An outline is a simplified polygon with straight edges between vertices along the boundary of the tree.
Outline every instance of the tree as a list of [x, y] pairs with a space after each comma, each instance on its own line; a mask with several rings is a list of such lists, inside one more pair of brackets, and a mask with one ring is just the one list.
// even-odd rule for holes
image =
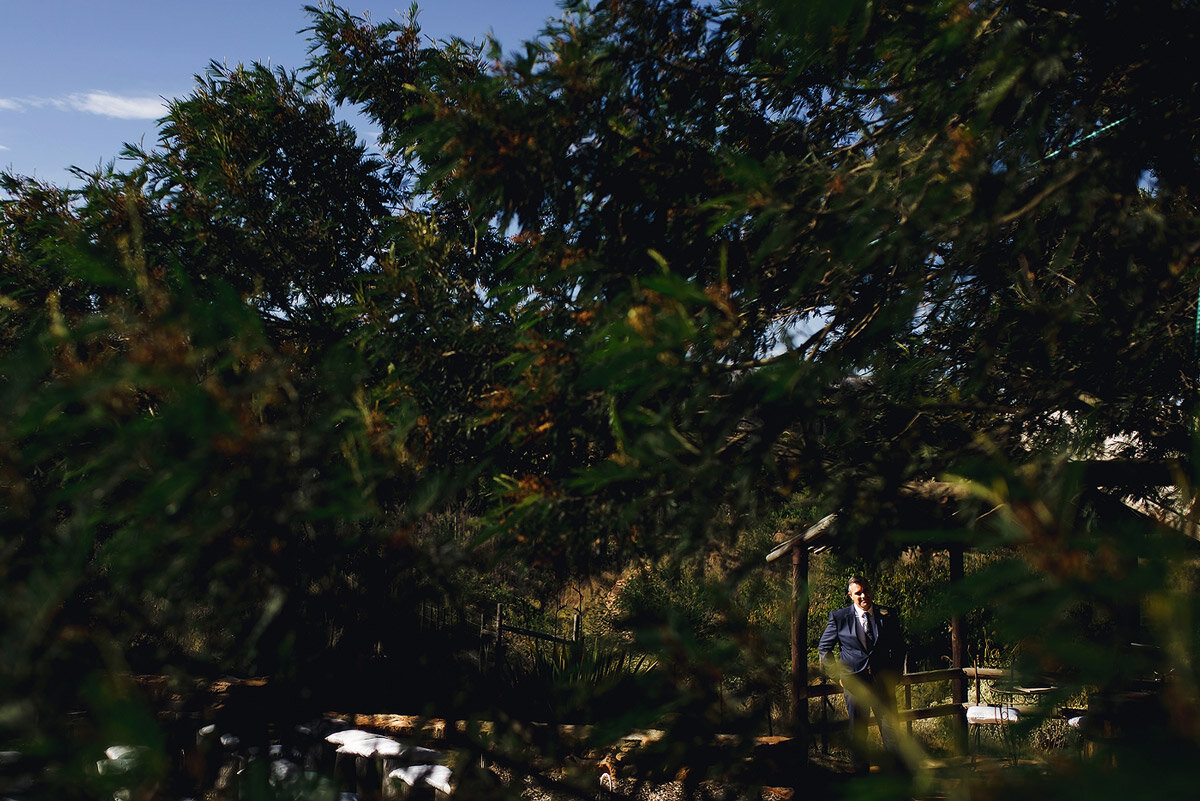
[[[474, 469], [493, 474], [492, 530], [512, 552], [595, 568], [597, 553], [655, 557], [713, 547], [799, 489], [825, 492], [863, 553], [877, 553], [900, 520], [898, 506], [905, 485], [940, 475], [968, 476], [1013, 510], [1007, 534], [1044, 556], [1006, 565], [1002, 574], [1038, 599], [1036, 615], [995, 600], [1013, 638], [1056, 665], [1080, 640], [1045, 636], [1068, 622], [1054, 612], [1055, 587], [1110, 614], [1161, 589], [1158, 570], [1182, 553], [1145, 523], [1100, 523], [1085, 490], [1160, 499], [1173, 469], [1186, 497], [1193, 426], [1196, 216], [1193, 209], [1195, 107], [1185, 62], [1197, 13], [1191, 4], [1105, 7], [1070, 3], [846, 4], [837, 11], [773, 2], [703, 5], [664, 1], [575, 4], [521, 55], [470, 65], [461, 43], [422, 49], [415, 22], [372, 26], [337, 9], [316, 12], [314, 69], [340, 99], [364, 104], [424, 192], [463, 203], [476, 223], [517, 230], [508, 273], [488, 288], [492, 303], [513, 310], [521, 330], [497, 390], [498, 414], [484, 419], [503, 446], [482, 452]], [[1114, 675], [1096, 659], [1082, 681], [1113, 687], [1147, 664], [1127, 664]], [[1109, 627], [1113, 647], [1128, 630]]]
[[[0, 547], [4, 551], [3, 703], [11, 710], [0, 731], [49, 795], [104, 793], [94, 777], [79, 773], [80, 756], [118, 742], [151, 746], [162, 772], [173, 751], [131, 683], [131, 673], [168, 674], [183, 710], [196, 703], [194, 679], [269, 672], [298, 690], [279, 715], [304, 715], [331, 666], [322, 656], [341, 626], [379, 628], [371, 605], [350, 603], [348, 597], [389, 597], [395, 592], [374, 580], [382, 554], [404, 551], [402, 544], [363, 520], [376, 512], [370, 488], [378, 473], [356, 454], [368, 451], [364, 416], [353, 404], [360, 362], [342, 342], [355, 321], [346, 311], [357, 277], [369, 271], [388, 190], [373, 160], [290, 75], [259, 69], [214, 69], [193, 95], [172, 105], [158, 151], [127, 153], [139, 161], [127, 172], [84, 173], [80, 190], [63, 190], [5, 175], [0, 235], [4, 423], [0, 428]], [[373, 651], [375, 640], [346, 646], [348, 666]], [[359, 610], [331, 623], [330, 606]]]
[[[754, 699], [777, 664], [734, 589], [750, 561], [712, 581], [710, 556], [804, 499], [804, 514], [838, 510], [852, 558], [873, 559], [919, 540], [904, 533], [904, 489], [914, 481], [955, 476], [983, 502], [1003, 502], [985, 531], [950, 520], [951, 535], [983, 549], [999, 540], [1014, 553], [954, 590], [947, 607], [987, 608], [1028, 669], [1071, 669], [1064, 687], [1116, 689], [1150, 669], [1179, 677], [1166, 699], [1194, 702], [1195, 654], [1176, 626], [1195, 605], [1188, 552], [1177, 537], [1121, 510], [1121, 499], [1188, 500], [1195, 405], [1195, 92], [1187, 80], [1197, 13], [1193, 4], [817, 3], [572, 2], [522, 54], [423, 40], [415, 18], [375, 25], [333, 6], [314, 8], [308, 83], [282, 71], [214, 67], [192, 96], [171, 106], [156, 151], [130, 150], [132, 169], [93, 175], [79, 195], [6, 177], [2, 245], [4, 403], [14, 414], [0, 431], [7, 581], [15, 588], [5, 624], [11, 694], [37, 699], [18, 718], [53, 722], [82, 703], [75, 636], [109, 660], [87, 676], [118, 677], [149, 637], [163, 662], [273, 669], [310, 689], [323, 666], [300, 671], [327, 634], [323, 616], [365, 598], [387, 613], [338, 613], [366, 626], [422, 597], [476, 598], [487, 581], [576, 581], [643, 561], [708, 604], [702, 643], [642, 608], [628, 637], [661, 665], [636, 712], [608, 708], [597, 732], [650, 723], [668, 729], [658, 766], [666, 772], [710, 756], [733, 776], [766, 712]], [[1159, 727], [1110, 744], [1119, 758], [1087, 764], [1086, 781], [1120, 791], [1130, 781], [1181, 782], [1200, 742], [1184, 720], [1163, 716]], [[381, 126], [387, 164], [368, 157], [314, 92], [359, 105]], [[1132, 605], [1161, 649], [1135, 658], [1124, 651]], [[488, 695], [465, 696], [463, 715], [509, 721], [515, 709]], [[385, 667], [392, 642], [365, 637], [353, 649]], [[436, 517], [470, 515], [467, 535], [443, 536]], [[743, 733], [740, 751], [707, 751], [721, 731]], [[71, 733], [43, 723], [62, 764]], [[1057, 775], [1025, 778], [1053, 791]], [[196, 631], [212, 633], [197, 657]]]
[[337, 340], [348, 328], [339, 311], [351, 299], [356, 278], [368, 270], [392, 195], [376, 159], [369, 157], [348, 124], [335, 122], [330, 108], [290, 73], [260, 65], [228, 67], [213, 62], [190, 95], [171, 104], [163, 120], [157, 148], [147, 152], [131, 146], [126, 154], [137, 165], [126, 178], [145, 183], [146, 208], [142, 212], [147, 246], [158, 250], [163, 269], [200, 288], [218, 281], [232, 287], [258, 310], [275, 339], [293, 339], [307, 347]]
[[[1027, 444], [1057, 430], [1045, 420], [1058, 413], [1097, 420], [1090, 448], [1135, 425], [1149, 453], [1179, 453], [1187, 437], [1186, 419], [1172, 411], [1188, 392], [1189, 339], [1176, 322], [1192, 295], [1177, 276], [1194, 240], [1186, 201], [1165, 184], [1142, 193], [1137, 182], [1168, 158], [1160, 148], [1130, 147], [1121, 125], [1092, 137], [1122, 69], [1144, 79], [1136, 58], [1118, 65], [1095, 55], [1126, 22], [1125, 12], [1067, 31], [1082, 16], [1067, 5], [1047, 18], [1061, 36], [1029, 35], [1049, 12], [1013, 3], [947, 10], [860, 9], [841, 18], [798, 17], [772, 3], [707, 8], [678, 3], [609, 3], [570, 16], [514, 60], [468, 68], [461, 43], [421, 50], [416, 23], [369, 26], [338, 10], [316, 12], [314, 69], [340, 100], [360, 101], [382, 126], [394, 153], [435, 197], [459, 199], [477, 223], [520, 226], [510, 274], [481, 278], [494, 302], [518, 310], [530, 335], [507, 389], [529, 409], [505, 409], [508, 431], [550, 469], [530, 469], [570, 496], [562, 482], [615, 489], [626, 475], [640, 494], [655, 479], [635, 466], [665, 465], [698, 495], [666, 506], [706, 508], [729, 464], [744, 465], [752, 485], [765, 467], [839, 485], [887, 463], [889, 491], [976, 452], [981, 429], [1017, 461], [1028, 459]], [[1098, 339], [1109, 353], [1130, 353], [1116, 390], [1108, 367], [1086, 351]], [[1159, 386], [1154, 411], [1099, 400]], [[1174, 100], [1159, 96], [1136, 110], [1139, 119], [1157, 119]], [[1155, 302], [1113, 309], [1136, 286], [1155, 293]], [[780, 466], [777, 445], [785, 432], [801, 465]], [[890, 458], [918, 441], [938, 444], [918, 460]], [[864, 375], [852, 410], [840, 381]], [[1159, 429], [1174, 413], [1170, 446]], [[816, 427], [825, 430], [826, 446], [810, 444]], [[1182, 202], [1170, 225], [1162, 214]], [[1079, 396], [1105, 403], [1098, 413]], [[949, 92], [924, 91], [949, 80]]]

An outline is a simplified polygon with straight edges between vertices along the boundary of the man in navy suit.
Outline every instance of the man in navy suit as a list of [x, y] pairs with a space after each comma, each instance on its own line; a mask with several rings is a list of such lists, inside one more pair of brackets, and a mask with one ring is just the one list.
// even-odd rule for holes
[[894, 691], [896, 678], [903, 671], [905, 645], [900, 621], [897, 615], [887, 608], [874, 604], [869, 584], [865, 578], [856, 575], [850, 578], [848, 584], [849, 606], [832, 611], [817, 647], [823, 666], [831, 656], [834, 648], [838, 648], [843, 675], [849, 674], [852, 678], [849, 683], [855, 691], [845, 690], [845, 699], [853, 735], [852, 762], [856, 773], [867, 769], [864, 746], [866, 729], [872, 709], [878, 722], [883, 743], [889, 753], [895, 753], [896, 740], [890, 717], [895, 712]]

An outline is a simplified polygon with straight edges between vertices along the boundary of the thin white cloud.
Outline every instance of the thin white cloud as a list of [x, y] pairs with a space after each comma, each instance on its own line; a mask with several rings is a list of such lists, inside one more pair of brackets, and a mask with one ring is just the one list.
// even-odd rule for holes
[[107, 92], [92, 92], [90, 93], [71, 96], [68, 100], [70, 106], [77, 110], [104, 116], [126, 119], [157, 119], [166, 113], [166, 102], [158, 97], [131, 97], [115, 95]]
[[159, 97], [135, 96], [124, 96], [102, 91], [96, 92], [80, 93], [58, 98], [40, 98], [34, 97], [12, 98], [0, 98], [0, 111], [15, 111], [22, 112], [28, 109], [51, 108], [67, 111], [75, 111], [122, 119], [158, 119], [167, 112], [167, 102]]
[[46, 107], [66, 108], [66, 102], [60, 99], [24, 97], [19, 98], [13, 97], [8, 98], [0, 98], [0, 110], [23, 112], [31, 108], [36, 109]]

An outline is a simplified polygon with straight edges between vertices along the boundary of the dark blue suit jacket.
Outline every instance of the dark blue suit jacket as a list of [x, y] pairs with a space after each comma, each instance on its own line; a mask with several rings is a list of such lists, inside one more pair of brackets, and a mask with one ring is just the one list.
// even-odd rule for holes
[[849, 672], [864, 678], [883, 672], [899, 672], [903, 671], [905, 646], [901, 624], [898, 616], [888, 608], [875, 604], [873, 608], [876, 631], [875, 645], [869, 650], [865, 649], [859, 638], [859, 625], [853, 604], [830, 612], [827, 625], [818, 643], [818, 651], [823, 664], [837, 646], [839, 653], [839, 660]]

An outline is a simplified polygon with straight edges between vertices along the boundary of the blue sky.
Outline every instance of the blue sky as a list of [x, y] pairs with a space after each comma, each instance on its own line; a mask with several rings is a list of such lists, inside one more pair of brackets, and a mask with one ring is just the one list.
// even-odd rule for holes
[[[90, 170], [117, 157], [124, 142], [154, 143], [164, 99], [186, 95], [211, 59], [231, 64], [261, 62], [296, 70], [306, 61], [307, 41], [299, 31], [309, 23], [302, 6], [317, 0], [0, 0], [0, 169], [65, 185], [75, 184], [67, 168], [73, 165]], [[424, 34], [439, 40], [454, 35], [475, 40], [492, 33], [509, 53], [537, 35], [547, 18], [560, 16], [555, 0], [425, 0], [417, 16]], [[351, 12], [378, 21], [401, 18], [407, 11], [411, 0], [345, 1], [340, 4]], [[360, 137], [369, 141], [372, 133], [359, 126]]]

